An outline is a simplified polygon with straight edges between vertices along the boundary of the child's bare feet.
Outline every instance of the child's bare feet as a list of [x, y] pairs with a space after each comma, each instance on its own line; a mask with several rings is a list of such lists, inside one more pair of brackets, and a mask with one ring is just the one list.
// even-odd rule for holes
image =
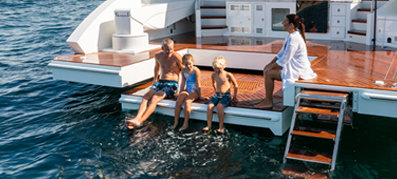
[[208, 131], [212, 128], [210, 127], [208, 127], [208, 126], [204, 128], [203, 127], [203, 131]]
[[131, 120], [126, 120], [126, 124], [128, 129], [131, 130], [135, 128], [136, 127], [137, 127], [141, 126], [141, 123], [137, 120], [133, 119]]
[[188, 127], [188, 125], [184, 125], [178, 130], [181, 131], [186, 130]]
[[217, 131], [220, 133], [224, 133], [225, 128], [220, 129], [220, 127]]
[[176, 123], [170, 128], [173, 130], [177, 127], [178, 123]]

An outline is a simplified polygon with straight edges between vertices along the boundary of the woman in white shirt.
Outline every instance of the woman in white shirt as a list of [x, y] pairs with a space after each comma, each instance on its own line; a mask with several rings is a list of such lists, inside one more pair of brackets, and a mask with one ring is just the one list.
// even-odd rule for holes
[[282, 48], [276, 56], [269, 64], [264, 67], [263, 76], [264, 74], [265, 80], [266, 98], [261, 102], [254, 107], [260, 108], [264, 108], [271, 109], [273, 106], [273, 100], [274, 80], [283, 81], [283, 90], [291, 86], [294, 82], [300, 78], [303, 79], [311, 79], [317, 76], [313, 71], [310, 66], [310, 62], [308, 58], [307, 53], [305, 33], [305, 29], [304, 25], [300, 22], [300, 18], [295, 14], [288, 14], [284, 19], [282, 23], [283, 25], [283, 30], [285, 30], [289, 33], [285, 40]]

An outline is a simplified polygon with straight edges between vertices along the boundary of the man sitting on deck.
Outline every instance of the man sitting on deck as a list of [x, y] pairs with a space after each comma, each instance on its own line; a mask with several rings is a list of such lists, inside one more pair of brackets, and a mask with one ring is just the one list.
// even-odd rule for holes
[[[127, 121], [126, 122], [127, 127], [131, 130], [135, 127], [141, 126], [142, 122], [146, 120], [154, 111], [159, 101], [160, 101], [166, 97], [169, 98], [173, 97], [178, 88], [179, 74], [182, 64], [181, 55], [174, 51], [174, 42], [170, 39], [163, 39], [162, 46], [162, 52], [160, 52], [155, 54], [155, 62], [153, 84], [150, 89], [143, 97], [141, 105], [135, 118]], [[159, 81], [157, 81], [160, 70], [161, 69], [160, 77]], [[149, 100], [151, 101], [148, 107]]]

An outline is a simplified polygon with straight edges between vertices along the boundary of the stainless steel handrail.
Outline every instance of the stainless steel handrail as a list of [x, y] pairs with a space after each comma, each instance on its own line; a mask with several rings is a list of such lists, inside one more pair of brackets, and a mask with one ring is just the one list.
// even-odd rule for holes
[[196, 10], [200, 10], [200, 0], [196, 0]]

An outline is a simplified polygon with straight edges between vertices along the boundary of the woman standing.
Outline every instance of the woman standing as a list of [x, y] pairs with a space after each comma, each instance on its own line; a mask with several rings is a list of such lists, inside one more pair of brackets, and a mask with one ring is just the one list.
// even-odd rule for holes
[[313, 71], [310, 66], [311, 65], [307, 55], [306, 41], [305, 34], [305, 29], [304, 25], [300, 22], [300, 18], [295, 14], [288, 14], [284, 19], [282, 23], [283, 25], [283, 30], [288, 31], [288, 35], [285, 40], [282, 48], [276, 56], [269, 64], [264, 67], [263, 73], [265, 80], [266, 98], [261, 102], [254, 107], [260, 108], [264, 108], [271, 109], [273, 106], [273, 100], [274, 80], [282, 81], [283, 85], [282, 89], [290, 87], [294, 82], [300, 78], [305, 80], [315, 78], [317, 75]]

